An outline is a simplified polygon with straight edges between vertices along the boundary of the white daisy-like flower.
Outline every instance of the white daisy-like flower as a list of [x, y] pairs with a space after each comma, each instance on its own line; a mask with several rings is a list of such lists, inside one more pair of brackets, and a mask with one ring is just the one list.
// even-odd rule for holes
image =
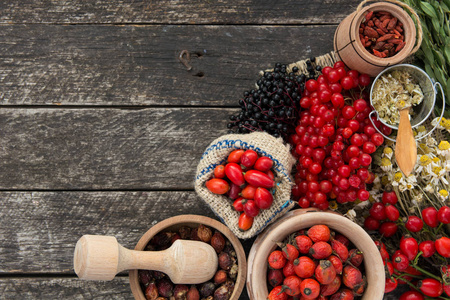
[[433, 127], [437, 127], [437, 129], [445, 129], [444, 124], [445, 118], [443, 118], [440, 120], [439, 121], [439, 117], [435, 117], [437, 118], [433, 119], [431, 123]]
[[428, 136], [426, 139], [426, 145], [429, 147], [433, 147], [437, 145], [437, 143], [436, 138], [435, 140], [432, 136]]
[[433, 185], [430, 183], [429, 183], [425, 186], [424, 191], [425, 191], [429, 193], [433, 193], [434, 191]]
[[393, 167], [391, 160], [387, 157], [382, 157], [380, 166], [381, 168], [384, 172], [388, 172], [392, 171]]
[[354, 209], [350, 209], [352, 210], [347, 211], [347, 213], [343, 215], [345, 216], [349, 219], [353, 221], [354, 221], [356, 217], [356, 213]]
[[406, 182], [408, 185], [415, 186], [417, 185], [417, 179], [415, 175], [411, 174], [406, 178]]
[[449, 196], [449, 192], [447, 190], [443, 189], [441, 189], [438, 193], [440, 199], [442, 199], [440, 200], [444, 202], [448, 197]]
[[446, 158], [446, 159], [450, 159], [450, 143], [447, 141], [441, 141], [439, 144], [437, 149], [436, 150], [437, 154], [442, 156]]
[[416, 138], [420, 138], [426, 135], [427, 134], [427, 130], [426, 130], [425, 126], [422, 125], [418, 127], [415, 132], [416, 132], [415, 138], [416, 136]]
[[388, 158], [390, 160], [392, 159], [393, 153], [393, 149], [391, 147], [385, 146], [387, 147], [384, 147], [382, 156]]

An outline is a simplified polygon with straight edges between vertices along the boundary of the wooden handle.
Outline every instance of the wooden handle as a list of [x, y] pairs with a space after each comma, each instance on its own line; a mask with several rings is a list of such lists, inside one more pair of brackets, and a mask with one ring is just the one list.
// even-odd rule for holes
[[415, 139], [413, 133], [409, 117], [410, 108], [400, 110], [400, 119], [397, 136], [395, 150], [395, 156], [397, 164], [402, 172], [407, 176], [409, 176], [413, 170], [417, 160], [417, 147]]
[[87, 280], [112, 280], [116, 274], [124, 270], [137, 269], [141, 269], [161, 271], [169, 276], [174, 284], [195, 284], [207, 281], [213, 277], [217, 269], [218, 263], [218, 258], [214, 249], [209, 245], [205, 243], [196, 241], [178, 240], [173, 243], [171, 247], [163, 251], [141, 251], [129, 250], [120, 245], [114, 237], [106, 236], [84, 235], [76, 244], [74, 255], [74, 269], [79, 278]]

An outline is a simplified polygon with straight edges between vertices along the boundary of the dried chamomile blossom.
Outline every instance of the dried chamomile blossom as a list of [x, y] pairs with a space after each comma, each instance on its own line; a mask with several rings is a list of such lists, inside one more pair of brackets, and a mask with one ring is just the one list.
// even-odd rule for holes
[[418, 105], [424, 98], [423, 93], [420, 87], [411, 75], [407, 71], [394, 70], [394, 71], [381, 75], [377, 81], [374, 84], [372, 91], [372, 103], [380, 118], [388, 124], [397, 125], [399, 122], [399, 110], [405, 107]]
[[353, 221], [354, 221], [357, 215], [355, 211], [356, 210], [350, 209], [352, 210], [348, 210], [347, 213], [344, 214], [344, 216]]
[[338, 207], [338, 205], [336, 201], [330, 201], [329, 204], [329, 208], [332, 210], [336, 210]]
[[424, 143], [420, 143], [418, 146], [418, 150], [423, 153], [426, 154], [428, 154], [432, 152], [433, 150]]
[[393, 155], [393, 149], [390, 147], [384, 147], [383, 150], [383, 156], [387, 157], [387, 158], [391, 159]]
[[441, 141], [438, 146], [437, 153], [438, 154], [448, 159], [450, 158], [450, 143], [447, 141]]
[[383, 157], [381, 161], [381, 162], [380, 166], [383, 171], [386, 172], [392, 171], [393, 165], [392, 167], [392, 163], [390, 159], [386, 157]]
[[425, 186], [424, 191], [425, 191], [429, 193], [433, 193], [434, 191], [433, 185], [430, 183], [429, 183]]
[[437, 117], [433, 119], [431, 123], [432, 126], [437, 127], [437, 129], [441, 129], [441, 130], [445, 129], [444, 124], [445, 118], [439, 119], [439, 117]]
[[433, 147], [437, 145], [437, 141], [433, 138], [434, 137], [428, 136], [426, 140], [426, 145], [429, 147]]
[[415, 135], [416, 138], [420, 138], [426, 135], [427, 134], [427, 130], [426, 130], [425, 126], [422, 125], [418, 127], [415, 131], [416, 134]]
[[448, 198], [449, 194], [447, 190], [443, 189], [441, 189], [438, 194], [439, 194], [439, 198], [443, 201], [444, 201]]

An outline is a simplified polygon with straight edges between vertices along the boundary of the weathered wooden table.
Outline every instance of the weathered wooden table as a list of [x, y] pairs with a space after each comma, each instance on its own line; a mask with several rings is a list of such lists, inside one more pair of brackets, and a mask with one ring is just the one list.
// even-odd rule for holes
[[[237, 109], [237, 103], [243, 92], [253, 87], [260, 70], [270, 67], [276, 62], [288, 63], [324, 54], [332, 50], [333, 34], [339, 22], [356, 8], [359, 0], [303, 0], [291, 1], [244, 0], [84, 1], [2, 1], [0, 5], [0, 231], [0, 299], [132, 299], [126, 272], [111, 282], [89, 282], [77, 280], [72, 267], [73, 249], [78, 238], [84, 234], [114, 235], [123, 246], [132, 248], [147, 229], [159, 221], [175, 215], [190, 213], [214, 217], [211, 211], [194, 193], [193, 184], [195, 169], [202, 152], [213, 139], [225, 133], [228, 116]], [[184, 49], [191, 55], [187, 66], [178, 59]], [[247, 240], [244, 244], [248, 251], [252, 242]], [[248, 299], [245, 291], [241, 298]]]

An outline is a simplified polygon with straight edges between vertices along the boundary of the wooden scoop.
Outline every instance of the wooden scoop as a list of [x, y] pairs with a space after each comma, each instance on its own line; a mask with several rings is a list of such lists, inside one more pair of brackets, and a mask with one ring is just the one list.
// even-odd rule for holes
[[140, 269], [161, 271], [169, 276], [173, 283], [178, 284], [196, 284], [208, 281], [213, 277], [217, 269], [218, 263], [218, 257], [214, 249], [208, 244], [198, 241], [180, 240], [176, 240], [169, 249], [161, 251], [141, 251], [129, 250], [120, 245], [114, 236], [83, 235], [77, 242], [74, 253], [74, 269], [79, 278], [87, 280], [112, 280], [116, 274], [122, 271], [132, 269]]
[[402, 172], [407, 176], [410, 175], [416, 163], [417, 159], [417, 147], [415, 139], [413, 133], [409, 117], [409, 113], [411, 108], [410, 106], [404, 108], [399, 111], [400, 117], [395, 149], [395, 156], [397, 164]]

